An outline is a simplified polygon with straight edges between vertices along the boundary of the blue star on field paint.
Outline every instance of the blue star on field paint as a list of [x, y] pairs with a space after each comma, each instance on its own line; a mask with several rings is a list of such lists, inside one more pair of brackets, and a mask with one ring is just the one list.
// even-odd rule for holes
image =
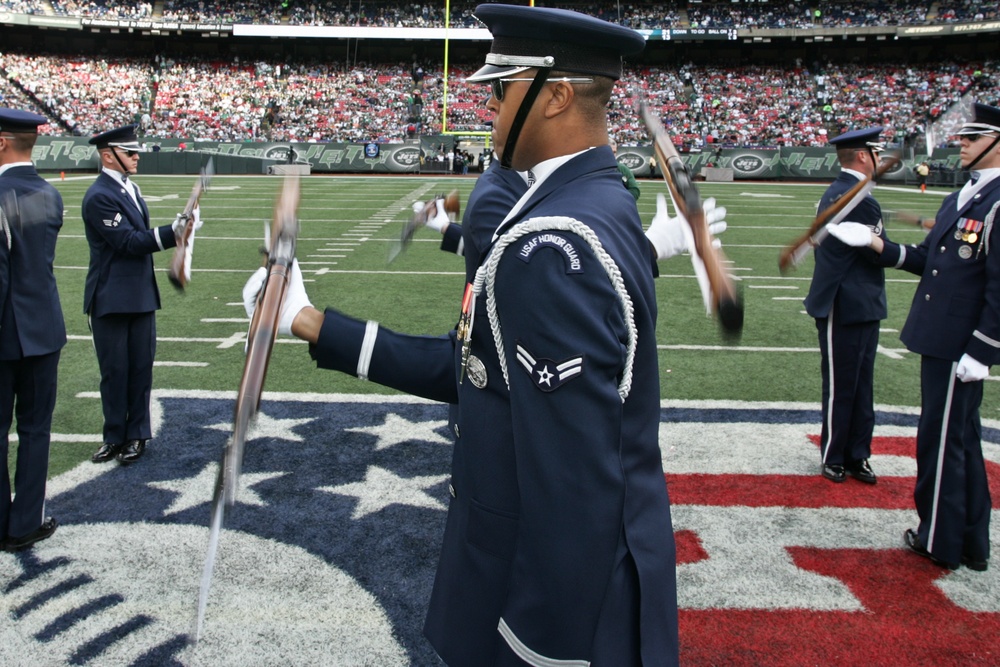
[[[202, 639], [188, 645], [207, 545], [212, 486], [231, 420], [235, 392], [154, 391], [154, 434], [144, 459], [131, 467], [85, 462], [49, 481], [46, 511], [61, 522], [55, 535], [24, 552], [0, 554], [0, 665], [368, 665], [410, 667], [441, 664], [421, 632], [444, 530], [452, 452], [445, 405], [402, 396], [267, 394], [247, 447], [240, 490], [223, 528]], [[834, 491], [816, 472], [819, 404], [663, 401], [660, 414], [660, 446], [678, 539], [678, 592], [687, 665], [738, 664], [743, 645], [721, 641], [713, 628], [736, 626], [749, 637], [774, 632], [780, 640], [756, 645], [753, 661], [781, 667], [803, 664], [808, 651], [834, 641], [845, 664], [861, 663], [874, 650], [903, 652], [905, 642], [886, 633], [886, 647], [843, 647], [841, 636], [892, 624], [899, 608], [885, 603], [885, 591], [920, 590], [920, 628], [933, 623], [938, 650], [949, 650], [971, 665], [973, 651], [989, 656], [1000, 618], [1000, 567], [976, 575], [965, 568], [946, 574], [904, 550], [900, 534], [917, 521], [911, 505], [917, 408], [879, 408], [872, 462], [880, 483], [871, 488], [846, 483]], [[1000, 480], [1000, 421], [983, 418], [983, 451], [991, 481]], [[559, 365], [548, 360], [532, 360], [533, 377], [559, 383]], [[1000, 553], [1000, 511], [993, 511], [993, 554]], [[868, 572], [898, 572], [898, 580], [870, 582]], [[81, 441], [82, 434], [57, 435], [52, 447]], [[971, 622], [987, 630], [974, 636], [959, 630]], [[842, 567], [846, 561], [864, 564], [852, 577]], [[80, 398], [98, 403], [98, 392]]]

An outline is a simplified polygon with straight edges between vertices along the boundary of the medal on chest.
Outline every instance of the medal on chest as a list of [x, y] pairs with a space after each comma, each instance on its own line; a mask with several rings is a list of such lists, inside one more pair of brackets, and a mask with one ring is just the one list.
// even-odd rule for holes
[[975, 256], [978, 258], [983, 246], [986, 235], [984, 232], [984, 222], [968, 218], [960, 218], [955, 226], [954, 237], [957, 241], [961, 241], [963, 244], [958, 251], [959, 256], [963, 259], [970, 259], [973, 255], [972, 246], [976, 246]]
[[955, 239], [971, 244], [975, 244], [979, 239], [984, 225], [983, 221], [979, 221], [968, 218], [960, 218], [956, 226], [955, 235]]

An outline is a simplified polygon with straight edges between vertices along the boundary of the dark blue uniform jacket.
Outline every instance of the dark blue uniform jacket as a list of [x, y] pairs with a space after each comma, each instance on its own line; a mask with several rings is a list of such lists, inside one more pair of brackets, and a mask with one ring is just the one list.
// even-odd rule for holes
[[121, 183], [102, 171], [83, 198], [82, 211], [87, 239], [90, 246], [90, 264], [85, 286], [84, 312], [96, 317], [114, 313], [135, 313], [152, 312], [160, 308], [160, 297], [154, 274], [153, 253], [177, 245], [171, 225], [150, 229], [148, 208], [140, 195], [138, 207]]
[[5, 265], [0, 265], [0, 341], [0, 360], [15, 360], [23, 357], [44, 355], [60, 350], [66, 343], [64, 319], [53, 272], [56, 238], [63, 224], [63, 201], [58, 191], [38, 176], [34, 166], [10, 167], [0, 178], [0, 193], [12, 191], [17, 197], [16, 212], [7, 211], [12, 236], [11, 251], [7, 250], [7, 239], [0, 236]]
[[946, 197], [936, 217], [936, 223], [919, 246], [904, 246], [887, 242], [879, 260], [885, 266], [894, 266], [921, 276], [901, 338], [910, 351], [923, 355], [957, 362], [965, 352], [988, 367], [1000, 363], [1000, 248], [1000, 233], [984, 227], [975, 244], [955, 239], [955, 232], [960, 219], [969, 219], [985, 223], [996, 215], [1000, 201], [1000, 178], [985, 185], [961, 210], [957, 209], [958, 191]]
[[[827, 236], [815, 250], [815, 266], [809, 293], [805, 301], [806, 313], [815, 318], [827, 318], [833, 308], [837, 310], [840, 324], [854, 324], [881, 320], [887, 317], [884, 271], [875, 252], [869, 249], [859, 249], [848, 246], [832, 236]], [[869, 194], [846, 216], [846, 220], [868, 225], [875, 234], [885, 238], [881, 210], [877, 201]], [[819, 211], [825, 210], [859, 182], [857, 176], [842, 170], [838, 177], [826, 191], [819, 205]]]
[[[601, 147], [574, 157], [546, 178], [512, 222], [555, 216], [573, 218], [590, 227], [615, 265], [633, 310], [637, 341], [629, 395], [623, 403], [617, 390], [626, 372], [627, 336], [621, 301], [594, 251], [579, 234], [560, 230], [530, 232], [508, 248], [499, 263], [494, 288], [510, 389], [502, 371], [484, 293], [477, 300], [471, 354], [483, 362], [485, 382], [480, 389], [468, 376], [459, 384], [461, 348], [453, 333], [441, 338], [405, 336], [380, 329], [367, 375], [374, 381], [426, 397], [458, 404], [451, 501], [441, 557], [424, 632], [448, 665], [507, 665], [516, 645], [551, 659], [586, 660], [617, 653], [620, 658], [603, 664], [632, 664], [628, 644], [638, 639], [644, 665], [677, 664], [675, 557], [670, 514], [658, 440], [660, 405], [655, 329], [656, 307], [649, 248], [632, 196], [622, 188], [611, 148]], [[355, 373], [365, 324], [329, 310], [314, 354], [319, 366]]]

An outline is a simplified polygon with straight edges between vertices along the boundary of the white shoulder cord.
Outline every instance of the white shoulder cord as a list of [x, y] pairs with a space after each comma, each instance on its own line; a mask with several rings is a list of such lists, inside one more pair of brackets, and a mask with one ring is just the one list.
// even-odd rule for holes
[[991, 234], [997, 212], [1000, 207], [1000, 201], [993, 205], [984, 222], [984, 228], [982, 232], [983, 238], [983, 249], [988, 256], [990, 250]]
[[480, 295], [485, 286], [487, 299], [487, 312], [505, 382], [509, 390], [509, 378], [500, 324], [497, 313], [494, 287], [498, 265], [506, 248], [523, 236], [534, 232], [556, 230], [570, 231], [579, 236], [589, 245], [607, 274], [617, 295], [622, 308], [628, 338], [625, 368], [618, 392], [623, 402], [627, 399], [631, 386], [637, 337], [632, 301], [624, 285], [624, 281], [617, 265], [604, 249], [596, 234], [584, 223], [569, 217], [552, 216], [533, 218], [514, 225], [499, 238], [485, 261], [477, 271], [473, 286], [475, 296]]

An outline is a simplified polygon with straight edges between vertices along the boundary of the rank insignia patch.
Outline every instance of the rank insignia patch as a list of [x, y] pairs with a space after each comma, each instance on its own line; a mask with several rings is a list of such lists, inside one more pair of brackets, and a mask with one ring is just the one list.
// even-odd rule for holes
[[517, 346], [517, 360], [529, 375], [536, 386], [541, 390], [547, 392], [553, 391], [572, 379], [582, 374], [583, 370], [583, 356], [571, 357], [561, 362], [543, 358], [537, 359], [526, 350], [519, 342]]
[[120, 223], [122, 219], [121, 213], [116, 213], [114, 219], [110, 220], [106, 219], [102, 221], [106, 226], [111, 227], [117, 227]]

